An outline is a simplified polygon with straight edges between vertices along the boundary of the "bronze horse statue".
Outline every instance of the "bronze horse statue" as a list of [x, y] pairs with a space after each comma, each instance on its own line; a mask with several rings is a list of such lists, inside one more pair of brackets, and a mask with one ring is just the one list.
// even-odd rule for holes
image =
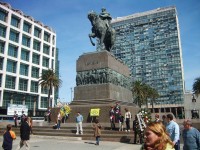
[[112, 49], [114, 45], [116, 34], [114, 29], [110, 27], [109, 28], [107, 24], [106, 26], [106, 22], [99, 17], [100, 16], [96, 14], [96, 13], [92, 11], [93, 12], [88, 13], [88, 18], [90, 21], [92, 25], [92, 33], [90, 34], [89, 35], [90, 40], [93, 46], [95, 46], [95, 44], [92, 40], [91, 38], [93, 38], [97, 37], [99, 39], [99, 43], [102, 50], [103, 47], [103, 43], [104, 45], [106, 50], [110, 52]]

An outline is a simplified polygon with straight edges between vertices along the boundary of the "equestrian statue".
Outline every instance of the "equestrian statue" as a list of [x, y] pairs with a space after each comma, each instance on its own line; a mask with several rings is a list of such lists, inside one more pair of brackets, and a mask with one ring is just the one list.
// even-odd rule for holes
[[88, 14], [88, 18], [90, 21], [92, 25], [92, 33], [88, 35], [93, 46], [95, 46], [95, 44], [92, 40], [92, 38], [98, 38], [99, 40], [99, 44], [101, 49], [103, 49], [104, 46], [106, 50], [110, 52], [112, 49], [114, 45], [116, 35], [115, 30], [111, 27], [110, 23], [112, 19], [112, 18], [108, 12], [107, 12], [105, 8], [102, 8], [102, 12], [99, 15], [97, 14], [93, 11], [89, 13]]

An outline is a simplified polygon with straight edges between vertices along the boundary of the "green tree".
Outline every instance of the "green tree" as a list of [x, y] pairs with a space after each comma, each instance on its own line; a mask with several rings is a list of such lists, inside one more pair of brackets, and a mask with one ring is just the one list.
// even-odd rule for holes
[[134, 98], [134, 102], [138, 105], [139, 105], [140, 109], [141, 107], [141, 106], [143, 103], [144, 98], [143, 83], [140, 81], [135, 81], [134, 83], [133, 81], [132, 88], [132, 92], [135, 99]]
[[53, 70], [49, 69], [44, 71], [43, 71], [41, 76], [39, 80], [39, 84], [40, 84], [42, 88], [44, 88], [48, 89], [48, 105], [47, 110], [50, 106], [50, 95], [52, 95], [52, 91], [53, 87], [55, 88], [59, 88], [61, 86], [62, 82]]
[[141, 82], [142, 81], [135, 81], [134, 83], [133, 81], [132, 90], [133, 95], [135, 98], [135, 103], [139, 105], [140, 109], [141, 107], [141, 105], [144, 104], [146, 105], [146, 108], [148, 108], [148, 100], [151, 99], [151, 102], [152, 106], [154, 101], [155, 103], [155, 100], [158, 96], [159, 98], [159, 95], [157, 91], [153, 88], [150, 86], [146, 84]]
[[198, 96], [200, 93], [200, 77], [199, 77], [197, 78], [196, 78], [193, 84], [193, 90], [194, 94], [198, 97]]
[[158, 99], [159, 95], [159, 94], [157, 90], [153, 88], [151, 88], [149, 92], [149, 98], [151, 99], [151, 103], [153, 112], [154, 112], [154, 104], [156, 100], [157, 97]]

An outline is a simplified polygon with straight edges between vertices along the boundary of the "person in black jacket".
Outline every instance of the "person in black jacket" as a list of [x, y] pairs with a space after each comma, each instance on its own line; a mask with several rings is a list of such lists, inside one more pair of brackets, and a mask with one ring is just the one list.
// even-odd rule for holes
[[30, 127], [28, 122], [28, 118], [25, 118], [23, 123], [21, 124], [20, 131], [20, 136], [21, 140], [16, 150], [17, 150], [21, 149], [25, 144], [26, 148], [26, 149], [30, 149], [29, 141], [30, 137]]

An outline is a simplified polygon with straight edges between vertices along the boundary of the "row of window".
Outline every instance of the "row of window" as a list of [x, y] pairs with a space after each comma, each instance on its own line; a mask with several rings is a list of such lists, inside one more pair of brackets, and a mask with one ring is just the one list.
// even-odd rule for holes
[[[7, 74], [5, 84], [5, 88], [14, 89], [16, 89], [16, 77], [8, 75]], [[20, 78], [19, 79], [18, 90], [23, 91], [28, 91], [28, 79]], [[31, 81], [30, 92], [38, 93], [38, 91], [39, 83], [36, 81]], [[47, 88], [41, 88], [41, 93], [44, 94], [48, 94], [48, 92]], [[0, 79], [1, 79], [0, 81], [2, 82], [2, 75], [0, 75]]]
[[[40, 52], [42, 49], [43, 51], [43, 53], [49, 55], [50, 53], [50, 46], [46, 44], [41, 45], [41, 42], [38, 40], [34, 39], [33, 42], [33, 49]], [[10, 32], [9, 39], [14, 42], [18, 43], [19, 41], [19, 35], [20, 33], [14, 30], [10, 30]], [[30, 48], [31, 44], [31, 37], [29, 37], [26, 35], [22, 35], [22, 45], [23, 45]], [[0, 23], [0, 36], [4, 38], [6, 37], [6, 27], [3, 27]], [[53, 46], [52, 51], [52, 57], [54, 57], [54, 53], [55, 49]], [[2, 48], [2, 43], [1, 46]]]
[[[45, 31], [44, 32], [44, 33], [42, 33], [42, 29], [38, 27], [34, 26], [33, 28], [33, 25], [31, 23], [26, 21], [22, 22], [22, 20], [18, 17], [16, 15], [12, 14], [11, 17], [11, 21], [10, 23], [13, 27], [20, 28], [20, 25], [24, 25], [23, 26], [22, 28], [24, 32], [31, 34], [32, 28], [34, 29], [33, 34], [34, 32], [34, 36], [41, 39], [42, 35], [43, 34], [43, 40], [50, 43], [51, 41], [52, 40], [52, 43], [55, 44], [55, 35], [54, 37], [53, 35], [51, 40], [51, 34], [49, 32]], [[0, 9], [0, 20], [6, 22], [8, 22], [8, 12], [7, 12], [1, 8]]]

